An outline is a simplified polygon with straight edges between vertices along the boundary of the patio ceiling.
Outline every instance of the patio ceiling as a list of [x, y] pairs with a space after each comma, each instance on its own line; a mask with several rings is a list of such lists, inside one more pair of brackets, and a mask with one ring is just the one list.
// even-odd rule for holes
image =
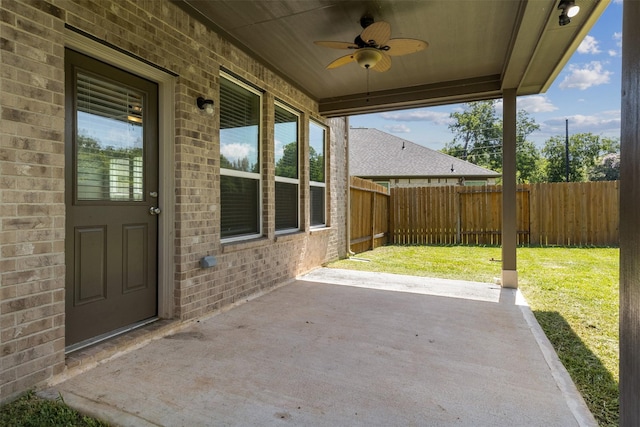
[[[328, 117], [470, 101], [501, 97], [503, 89], [516, 89], [518, 96], [545, 92], [608, 4], [609, 0], [576, 0], [582, 10], [567, 26], [558, 26], [558, 0], [435, 0], [431, 1], [291, 0], [252, 1], [232, 0], [176, 0], [181, 6], [221, 35], [225, 36], [319, 102], [320, 113]], [[426, 50], [405, 56], [393, 57], [391, 70], [382, 73], [370, 71], [368, 88], [366, 70], [353, 63], [331, 70], [324, 69], [328, 63], [350, 52], [317, 46], [312, 41], [320, 40], [352, 42], [362, 30], [359, 21], [363, 14], [371, 14], [376, 21], [387, 21], [391, 26], [393, 38], [414, 38], [428, 41], [430, 45]]]

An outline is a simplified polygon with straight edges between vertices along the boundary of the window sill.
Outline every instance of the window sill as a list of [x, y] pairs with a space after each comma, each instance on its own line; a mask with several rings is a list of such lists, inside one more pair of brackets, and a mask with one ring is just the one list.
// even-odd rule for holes
[[328, 226], [320, 226], [322, 227], [312, 228], [309, 231], [310, 235], [319, 234], [321, 234], [329, 232], [333, 229], [332, 228]]
[[282, 242], [289, 241], [302, 237], [303, 237], [307, 234], [303, 232], [305, 231], [297, 230], [293, 230], [289, 232], [284, 232], [275, 236], [275, 242]]
[[260, 247], [268, 245], [271, 241], [265, 237], [258, 237], [260, 238], [255, 238], [241, 241], [237, 241], [225, 243], [222, 244], [222, 253], [230, 253], [242, 250], [251, 249]]

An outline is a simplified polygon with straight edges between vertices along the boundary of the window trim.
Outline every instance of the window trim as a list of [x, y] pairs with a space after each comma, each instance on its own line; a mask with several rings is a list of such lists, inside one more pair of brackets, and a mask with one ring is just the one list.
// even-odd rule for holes
[[[258, 199], [257, 203], [258, 209], [258, 229], [256, 233], [227, 237], [223, 238], [221, 229], [222, 219], [222, 202], [220, 202], [220, 217], [219, 224], [220, 228], [219, 233], [221, 245], [222, 244], [252, 240], [262, 237], [264, 228], [263, 223], [263, 171], [264, 165], [262, 153], [263, 117], [263, 92], [228, 73], [220, 70], [220, 79], [224, 79], [244, 89], [253, 94], [258, 96], [259, 100], [258, 105], [258, 133], [257, 137], [258, 147], [257, 146], [259, 167], [258, 172], [251, 172], [241, 171], [219, 167], [220, 176], [228, 176], [258, 180]], [[219, 136], [219, 146], [222, 147], [222, 142]], [[220, 103], [218, 108], [222, 109], [222, 104]], [[219, 163], [220, 155], [217, 159]], [[218, 185], [220, 189], [220, 179]], [[220, 135], [221, 129], [218, 130]]]
[[[282, 177], [277, 175], [275, 172], [275, 154], [274, 157], [274, 181], [290, 184], [297, 184], [297, 227], [292, 227], [280, 229], [275, 228], [275, 234], [277, 235], [293, 233], [301, 230], [301, 188], [300, 181], [301, 170], [300, 166], [301, 144], [301, 114], [287, 105], [275, 99], [274, 116], [274, 150], [275, 148], [275, 107], [280, 108], [296, 116], [297, 120], [297, 178]], [[274, 206], [274, 221], [277, 214]], [[274, 193], [274, 202], [276, 196]], [[274, 185], [274, 192], [275, 190], [275, 183]]]
[[[309, 195], [311, 195], [311, 187], [320, 187], [324, 188], [324, 198], [323, 196], [324, 204], [323, 223], [314, 225], [310, 223], [312, 214], [311, 209], [311, 197], [309, 197], [309, 225], [310, 229], [326, 228], [328, 225], [327, 205], [328, 207], [327, 198], [327, 160], [328, 130], [327, 126], [315, 120], [311, 119], [309, 121], [309, 148], [306, 159], [309, 170]], [[311, 127], [314, 125], [322, 129], [324, 133], [323, 144], [323, 161], [324, 173], [323, 172], [324, 182], [312, 181], [311, 178], [310, 153], [311, 143]]]
[[390, 191], [390, 181], [372, 181], [376, 184], [384, 187], [388, 190], [386, 191]]

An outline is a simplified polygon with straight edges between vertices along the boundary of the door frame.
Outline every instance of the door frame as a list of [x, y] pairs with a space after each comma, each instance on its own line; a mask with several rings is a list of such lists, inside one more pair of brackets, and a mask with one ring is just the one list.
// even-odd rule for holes
[[162, 213], [158, 218], [158, 278], [158, 318], [172, 319], [175, 313], [174, 298], [174, 252], [175, 184], [175, 178], [172, 172], [175, 164], [174, 155], [175, 126], [174, 122], [175, 114], [174, 107], [176, 74], [161, 69], [143, 61], [139, 60], [104, 43], [86, 36], [67, 27], [65, 31], [65, 46], [91, 57], [127, 71], [154, 82], [158, 84], [158, 181], [160, 198], [158, 207], [162, 208]]

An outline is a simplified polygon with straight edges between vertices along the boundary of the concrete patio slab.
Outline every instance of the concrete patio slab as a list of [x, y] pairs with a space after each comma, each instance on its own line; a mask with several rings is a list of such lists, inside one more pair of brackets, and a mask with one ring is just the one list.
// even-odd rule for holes
[[47, 391], [51, 396], [60, 393], [69, 405], [122, 426], [443, 426], [560, 426], [597, 425], [540, 331], [528, 307], [519, 303], [518, 292], [489, 284], [439, 280], [328, 269], [321, 269], [228, 311], [195, 322], [178, 331], [57, 384]]

